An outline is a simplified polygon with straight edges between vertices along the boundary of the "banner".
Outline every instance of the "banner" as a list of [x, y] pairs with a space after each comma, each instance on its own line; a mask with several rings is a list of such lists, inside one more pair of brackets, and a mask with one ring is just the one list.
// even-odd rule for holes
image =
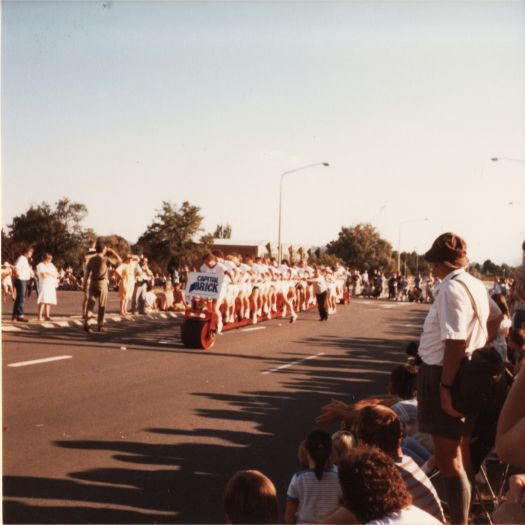
[[189, 273], [185, 291], [190, 298], [197, 297], [213, 299], [217, 299], [221, 296], [221, 292], [223, 283], [223, 276], [210, 273], [191, 272]]

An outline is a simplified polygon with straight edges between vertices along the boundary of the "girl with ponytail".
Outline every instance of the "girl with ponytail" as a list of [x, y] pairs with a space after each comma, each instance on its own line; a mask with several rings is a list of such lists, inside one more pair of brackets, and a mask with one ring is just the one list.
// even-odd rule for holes
[[342, 493], [338, 480], [337, 471], [331, 461], [332, 443], [331, 436], [323, 430], [317, 429], [309, 434], [304, 443], [309, 468], [295, 473], [290, 483], [287, 493], [287, 502], [285, 514], [285, 523], [289, 524], [302, 523], [323, 523], [326, 518], [338, 508]]

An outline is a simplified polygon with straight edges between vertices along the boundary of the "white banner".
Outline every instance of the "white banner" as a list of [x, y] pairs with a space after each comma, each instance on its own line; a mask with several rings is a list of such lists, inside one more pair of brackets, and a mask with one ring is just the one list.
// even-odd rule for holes
[[191, 272], [189, 273], [185, 291], [187, 296], [192, 297], [200, 297], [212, 299], [218, 299], [221, 295], [223, 280], [223, 276], [217, 275], [210, 273]]

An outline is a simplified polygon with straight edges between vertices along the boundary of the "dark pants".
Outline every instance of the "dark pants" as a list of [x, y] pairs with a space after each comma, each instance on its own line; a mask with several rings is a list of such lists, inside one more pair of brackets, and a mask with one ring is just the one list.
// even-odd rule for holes
[[13, 309], [12, 317], [15, 318], [24, 317], [24, 307], [27, 287], [28, 281], [24, 280], [14, 279], [14, 287], [16, 291], [16, 297], [14, 302]]
[[320, 316], [321, 320], [328, 320], [328, 313], [326, 309], [326, 301], [327, 293], [326, 291], [319, 294], [316, 294], [317, 303]]
[[97, 320], [99, 328], [102, 327], [104, 320], [106, 305], [108, 294], [108, 290], [107, 286], [102, 286], [95, 288], [90, 288], [88, 294], [88, 299], [86, 315], [85, 320], [85, 326], [89, 326], [89, 320], [93, 315], [94, 310], [97, 300], [99, 304], [98, 309], [98, 313]]

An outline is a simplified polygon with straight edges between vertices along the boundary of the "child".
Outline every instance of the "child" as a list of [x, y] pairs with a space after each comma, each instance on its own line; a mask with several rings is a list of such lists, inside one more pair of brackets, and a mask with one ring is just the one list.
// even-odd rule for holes
[[355, 447], [356, 443], [354, 436], [351, 432], [345, 430], [341, 430], [336, 432], [332, 435], [332, 462], [337, 466], [342, 459], [348, 454], [348, 451]]
[[330, 459], [332, 448], [332, 441], [330, 435], [323, 430], [313, 430], [307, 437], [305, 444], [309, 469], [298, 472], [293, 476], [288, 489], [285, 516], [285, 523], [289, 524], [302, 523], [323, 523], [326, 518], [338, 508], [341, 495], [341, 491], [338, 480], [336, 468], [332, 464]]
[[227, 483], [223, 500], [227, 519], [229, 524], [273, 524], [278, 523], [278, 501], [275, 487], [271, 480], [259, 471], [253, 470], [244, 470], [236, 473]]

